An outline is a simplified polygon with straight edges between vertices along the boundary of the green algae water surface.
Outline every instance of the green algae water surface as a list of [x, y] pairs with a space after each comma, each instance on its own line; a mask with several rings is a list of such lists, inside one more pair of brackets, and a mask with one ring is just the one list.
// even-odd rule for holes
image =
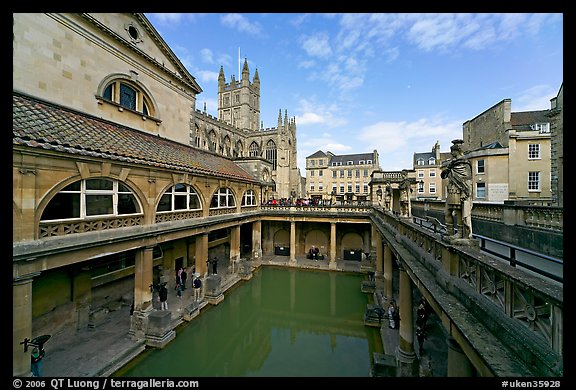
[[303, 377], [367, 377], [370, 373], [373, 352], [383, 352], [378, 328], [366, 327], [362, 321], [370, 295], [361, 292], [361, 283], [365, 276], [361, 274], [321, 271], [310, 271], [271, 267], [262, 267], [250, 281], [244, 282], [227, 293], [224, 300], [217, 305], [205, 308], [199, 316], [177, 330], [177, 337], [163, 349], [150, 349], [113, 375], [127, 377], [270, 377], [280, 376]]

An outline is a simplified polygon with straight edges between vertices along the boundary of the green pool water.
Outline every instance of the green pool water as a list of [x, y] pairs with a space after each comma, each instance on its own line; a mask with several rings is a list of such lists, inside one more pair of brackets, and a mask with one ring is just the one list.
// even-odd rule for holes
[[116, 377], [263, 377], [287, 376], [296, 377], [367, 377], [370, 373], [373, 352], [383, 353], [378, 328], [364, 326], [363, 317], [371, 296], [361, 292], [361, 283], [365, 275], [351, 273], [301, 270], [271, 267], [262, 267], [250, 281], [243, 282], [226, 293], [224, 300], [217, 305], [206, 307], [200, 315], [178, 329], [176, 338], [163, 349], [149, 349], [116, 373]]

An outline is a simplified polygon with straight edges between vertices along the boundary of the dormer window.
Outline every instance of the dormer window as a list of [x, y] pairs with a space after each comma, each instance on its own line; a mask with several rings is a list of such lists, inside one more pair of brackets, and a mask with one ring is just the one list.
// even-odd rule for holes
[[435, 165], [436, 163], [436, 159], [434, 157], [430, 157], [428, 160], [428, 165]]
[[530, 126], [531, 129], [534, 130], [539, 131], [539, 133], [549, 133], [550, 131], [550, 124], [548, 123], [535, 123]]
[[422, 159], [418, 159], [417, 161], [417, 165], [419, 166], [424, 165], [424, 160]]

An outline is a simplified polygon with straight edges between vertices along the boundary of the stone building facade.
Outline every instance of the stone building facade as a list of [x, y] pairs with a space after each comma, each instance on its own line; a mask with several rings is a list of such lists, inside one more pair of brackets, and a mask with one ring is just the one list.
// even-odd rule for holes
[[341, 155], [337, 155], [329, 151], [325, 153], [322, 151], [318, 151], [306, 158], [306, 193], [308, 197], [322, 199], [328, 199], [347, 196], [352, 200], [358, 200], [362, 201], [371, 199], [370, 188], [371, 177], [373, 172], [380, 169], [378, 152], [375, 150], [371, 153], [364, 153]]
[[438, 140], [429, 152], [424, 152], [414, 153], [413, 160], [413, 170], [415, 171], [416, 189], [414, 194], [414, 198], [424, 200], [438, 200], [445, 199], [443, 181], [440, 176], [441, 172], [441, 163], [451, 157], [450, 152], [441, 152]]
[[175, 271], [182, 267], [207, 275], [207, 258], [219, 257], [222, 269], [244, 257], [262, 257], [262, 230], [274, 235], [278, 229], [252, 214], [263, 200], [302, 186], [296, 167], [296, 121], [279, 116], [277, 129], [245, 129], [237, 126], [254, 126], [256, 112], [250, 120], [233, 124], [196, 110], [197, 95], [203, 90], [143, 14], [88, 13], [17, 13], [13, 15], [13, 359], [14, 375], [27, 375], [31, 358], [20, 342], [39, 334], [51, 334], [71, 325], [79, 329], [94, 325], [111, 302], [134, 299], [134, 334], [144, 333], [152, 298], [151, 284], [173, 281]]
[[551, 140], [549, 110], [521, 112], [511, 112], [511, 99], [505, 99], [463, 124], [464, 149], [473, 166], [473, 197], [474, 201], [500, 202], [512, 200], [537, 204], [551, 204]]
[[557, 96], [551, 100], [551, 109], [548, 115], [551, 122], [551, 187], [553, 204], [558, 206], [563, 207], [563, 150], [563, 85], [561, 85]]

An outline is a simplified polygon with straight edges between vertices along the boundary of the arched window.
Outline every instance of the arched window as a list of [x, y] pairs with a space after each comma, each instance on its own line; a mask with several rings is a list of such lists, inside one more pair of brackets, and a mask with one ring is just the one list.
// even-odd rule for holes
[[147, 94], [141, 86], [127, 79], [118, 78], [111, 81], [105, 86], [102, 92], [102, 98], [119, 105], [119, 106], [129, 110], [141, 113], [147, 116], [154, 116], [154, 109], [151, 98]]
[[436, 160], [435, 157], [430, 157], [428, 160], [428, 165], [434, 165], [436, 164]]
[[272, 162], [272, 169], [275, 170], [277, 169], [277, 150], [276, 145], [273, 140], [269, 140], [266, 145], [266, 159]]
[[245, 192], [243, 196], [241, 206], [255, 206], [256, 204], [256, 196], [253, 190], [250, 189], [246, 191]]
[[92, 217], [111, 216], [129, 215], [142, 213], [142, 209], [136, 197], [133, 193], [124, 183], [114, 180], [103, 178], [96, 178], [77, 181], [68, 185], [56, 194], [50, 201], [42, 214], [41, 221], [47, 221], [73, 219], [83, 219]]
[[217, 151], [217, 138], [216, 134], [214, 130], [211, 130], [209, 133], [208, 138], [209, 136], [209, 150], [215, 152]]
[[214, 194], [211, 201], [210, 208], [226, 208], [235, 207], [235, 201], [233, 191], [228, 188], [223, 187], [217, 190]]
[[249, 150], [249, 156], [252, 157], [258, 157], [259, 155], [259, 148], [257, 143], [256, 142], [252, 142], [250, 145]]
[[183, 183], [179, 183], [169, 188], [164, 194], [163, 194], [157, 207], [157, 213], [166, 212], [170, 212], [192, 210], [200, 210], [201, 208], [200, 198], [194, 188], [189, 185]]
[[234, 157], [243, 157], [243, 146], [242, 141], [238, 140], [236, 143], [236, 146], [234, 152]]
[[230, 139], [228, 135], [227, 134], [224, 138], [223, 145], [224, 153], [223, 151], [224, 156], [230, 157], [231, 155], [231, 143]]
[[201, 132], [199, 127], [198, 124], [195, 124], [194, 135], [193, 133], [194, 138], [194, 142], [193, 140], [194, 145], [198, 148], [200, 148], [202, 144], [201, 141]]

